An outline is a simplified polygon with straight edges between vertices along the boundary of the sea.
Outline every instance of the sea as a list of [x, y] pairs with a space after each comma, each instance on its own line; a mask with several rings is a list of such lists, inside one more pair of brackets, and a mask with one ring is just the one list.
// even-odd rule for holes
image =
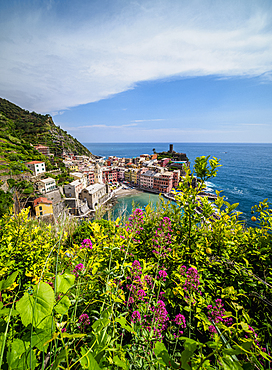
[[[265, 199], [272, 203], [272, 144], [225, 143], [173, 143], [174, 151], [185, 153], [189, 159], [192, 169], [196, 157], [209, 155], [220, 160], [221, 168], [220, 166], [216, 177], [209, 179], [206, 184], [208, 192], [223, 191], [221, 193], [230, 204], [239, 203], [237, 211], [242, 212], [241, 218], [245, 221], [248, 226], [256, 226], [251, 220], [251, 208]], [[169, 143], [85, 143], [85, 145], [93, 154], [104, 157], [113, 156], [130, 158], [145, 154], [152, 154], [154, 149], [158, 152], [169, 150]], [[114, 216], [118, 215], [122, 209], [126, 209], [126, 212], [131, 212], [133, 202], [143, 208], [150, 202], [155, 205], [159, 196], [152, 194], [144, 193], [139, 195], [120, 198], [113, 211]]]

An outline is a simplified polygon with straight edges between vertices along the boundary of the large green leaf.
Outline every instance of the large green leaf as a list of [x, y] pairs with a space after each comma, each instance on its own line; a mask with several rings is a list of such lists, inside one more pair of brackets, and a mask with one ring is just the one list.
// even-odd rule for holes
[[10, 275], [7, 279], [3, 280], [0, 281], [0, 291], [7, 289], [14, 283], [16, 279], [19, 272], [20, 271], [16, 271]]
[[47, 326], [47, 322], [46, 318], [51, 315], [54, 303], [54, 294], [53, 290], [50, 285], [43, 282], [41, 282], [34, 287], [32, 296], [29, 292], [24, 293], [23, 297], [19, 301], [16, 306], [16, 309], [19, 313], [21, 317], [22, 322], [24, 326], [31, 324], [35, 327], [42, 329]]
[[31, 352], [31, 358], [30, 360], [29, 342], [24, 342], [20, 339], [16, 339], [12, 344], [10, 349], [7, 354], [7, 360], [9, 367], [10, 370], [26, 370], [30, 368], [30, 366], [33, 370], [36, 366], [36, 358], [34, 353], [32, 349]]
[[180, 339], [185, 340], [184, 344], [183, 344], [185, 349], [184, 350], [181, 355], [181, 368], [185, 370], [190, 370], [191, 368], [188, 363], [190, 359], [197, 347], [198, 342], [197, 342], [194, 340], [187, 337], [180, 337]]
[[81, 347], [81, 353], [82, 357], [80, 359], [80, 363], [83, 369], [96, 370], [101, 370], [97, 362], [90, 351], [89, 353], [85, 348]]
[[131, 326], [130, 326], [125, 318], [126, 317], [120, 317], [115, 320], [115, 321], [119, 323], [120, 324], [122, 328], [126, 329], [127, 331], [135, 333], [135, 332]]
[[159, 363], [168, 367], [171, 367], [175, 369], [178, 369], [179, 367], [178, 365], [174, 363], [174, 362], [170, 357], [166, 349], [165, 345], [161, 342], [156, 342], [154, 350], [154, 352], [158, 359]]
[[224, 356], [220, 362], [222, 363], [222, 368], [225, 370], [241, 370], [243, 369], [239, 361], [235, 361], [234, 359], [229, 356]]
[[71, 274], [69, 274], [65, 272], [63, 275], [57, 275], [56, 280], [56, 291], [58, 292], [65, 293], [74, 285], [75, 279], [75, 275]]
[[113, 357], [113, 362], [118, 366], [125, 370], [129, 370], [129, 364], [128, 364], [120, 359], [117, 355]]
[[71, 304], [71, 302], [67, 296], [65, 296], [61, 298], [61, 299], [54, 308], [56, 312], [61, 314], [65, 314], [67, 313], [69, 308]]
[[[66, 349], [62, 349], [64, 350], [61, 350], [54, 362], [52, 369], [53, 370], [55, 370], [59, 368], [59, 366], [60, 362], [65, 361], [66, 358]], [[68, 349], [67, 349], [68, 352], [70, 350]]]
[[37, 348], [41, 351], [47, 351], [48, 346], [49, 344], [43, 345], [47, 342], [52, 338], [52, 334], [51, 330], [45, 329], [47, 330], [41, 329], [36, 329], [35, 331], [31, 333], [29, 331], [23, 338], [23, 340], [26, 341], [30, 342], [32, 335], [32, 347], [36, 347]]

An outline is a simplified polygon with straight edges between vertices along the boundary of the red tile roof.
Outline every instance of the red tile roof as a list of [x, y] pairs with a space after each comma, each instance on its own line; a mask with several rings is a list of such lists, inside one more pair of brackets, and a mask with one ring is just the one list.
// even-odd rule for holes
[[45, 162], [39, 161], [30, 161], [32, 162], [27, 162], [27, 164], [36, 164], [43, 163]]
[[38, 204], [43, 203], [48, 204], [52, 204], [52, 201], [48, 200], [49, 199], [42, 197], [38, 197], [40, 198], [36, 198], [34, 201], [34, 206], [35, 208]]
[[37, 149], [38, 148], [42, 148], [40, 149], [44, 148], [48, 148], [47, 149], [49, 148], [46, 146], [40, 145], [40, 144], [36, 146], [33, 146]]

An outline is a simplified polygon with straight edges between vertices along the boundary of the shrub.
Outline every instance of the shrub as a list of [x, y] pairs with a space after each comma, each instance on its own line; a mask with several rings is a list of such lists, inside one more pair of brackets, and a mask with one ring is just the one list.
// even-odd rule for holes
[[[200, 179], [195, 188], [191, 186], [192, 175], [189, 170], [179, 186], [176, 205], [164, 204], [158, 208], [135, 209], [128, 220], [84, 222], [71, 232], [70, 238], [61, 240], [64, 230], [57, 225], [59, 239], [48, 229], [31, 226], [26, 210], [12, 219], [4, 218], [0, 229], [3, 260], [2, 275], [6, 277], [0, 282], [5, 308], [0, 309], [3, 331], [2, 337], [4, 350], [0, 363], [11, 368], [48, 367], [103, 369], [231, 369], [267, 369], [271, 360], [271, 325], [270, 318], [272, 274], [270, 257], [272, 217], [268, 202], [264, 201], [252, 210], [258, 227], [247, 229], [238, 219], [238, 215], [234, 212], [236, 205], [229, 205], [218, 192], [217, 213], [206, 198], [200, 198], [199, 194], [203, 189], [205, 180], [216, 173], [219, 162], [215, 159], [203, 157], [196, 160], [195, 173]], [[25, 280], [30, 274], [34, 284], [30, 285]], [[28, 272], [29, 266], [33, 266], [33, 274]], [[20, 275], [14, 270], [18, 264]]]

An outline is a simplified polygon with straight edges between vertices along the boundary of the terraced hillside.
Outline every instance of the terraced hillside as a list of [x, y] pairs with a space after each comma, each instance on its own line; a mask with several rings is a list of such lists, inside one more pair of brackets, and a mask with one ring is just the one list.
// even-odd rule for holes
[[93, 155], [81, 143], [59, 127], [54, 124], [51, 116], [38, 114], [34, 112], [29, 112], [4, 99], [0, 98], [0, 175], [6, 174], [11, 171], [16, 174], [20, 173], [27, 170], [24, 163], [31, 160], [42, 160], [46, 162], [47, 169], [52, 168], [52, 163], [44, 156], [39, 153], [33, 146], [39, 144], [48, 146], [50, 150], [56, 157], [60, 155], [63, 150], [81, 155]]

